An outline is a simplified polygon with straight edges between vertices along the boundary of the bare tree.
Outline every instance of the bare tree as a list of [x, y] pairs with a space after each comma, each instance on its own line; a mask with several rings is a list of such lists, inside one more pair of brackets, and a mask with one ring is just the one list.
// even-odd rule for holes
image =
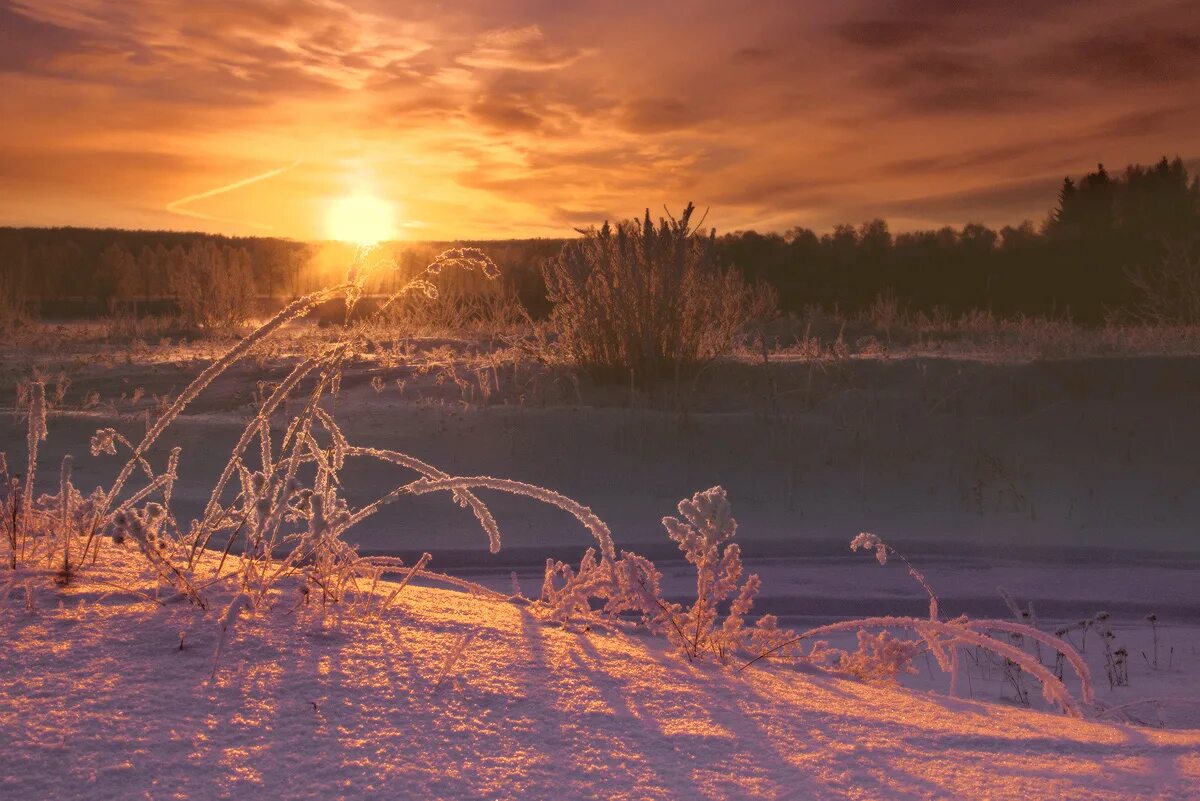
[[253, 315], [255, 297], [250, 257], [246, 250], [203, 240], [194, 242], [186, 251], [172, 250], [168, 258], [172, 261], [169, 268], [170, 283], [185, 321], [191, 326], [208, 331], [229, 331], [244, 325]]
[[1161, 260], [1149, 267], [1139, 267], [1129, 271], [1129, 279], [1142, 295], [1139, 310], [1143, 317], [1156, 324], [1173, 323], [1191, 325], [1200, 324], [1200, 240], [1177, 238], [1165, 243]]

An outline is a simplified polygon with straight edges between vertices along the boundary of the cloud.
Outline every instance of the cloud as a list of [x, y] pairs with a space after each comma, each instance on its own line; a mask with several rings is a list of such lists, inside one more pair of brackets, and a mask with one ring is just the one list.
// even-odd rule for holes
[[503, 69], [534, 72], [563, 69], [572, 65], [589, 53], [584, 49], [556, 46], [547, 41], [540, 26], [536, 24], [518, 28], [505, 28], [488, 31], [478, 37], [474, 49], [459, 57], [458, 61], [467, 66], [485, 69]]
[[1200, 110], [1194, 105], [1171, 104], [1167, 106], [1147, 108], [1119, 114], [1103, 121], [1094, 127], [1093, 132], [1094, 137], [1105, 139], [1141, 136], [1173, 128], [1187, 126], [1189, 117], [1194, 125], [1200, 116]]
[[[1200, 154], [1200, 110], [1185, 101], [1200, 94], [1200, 24], [1185, 0], [1164, 0], [1134, 8], [1120, 0], [1072, 4], [1017, 0], [851, 0], [841, 5], [764, 0], [749, 4], [696, 0], [685, 15], [669, 4], [488, 0], [388, 2], [384, 0], [58, 0], [53, 3], [0, 0], [0, 120], [0, 222], [42, 221], [180, 226], [163, 205], [303, 158], [304, 167], [206, 199], [192, 209], [221, 220], [254, 220], [296, 237], [319, 235], [326, 201], [366, 181], [424, 223], [423, 237], [561, 234], [578, 224], [693, 199], [714, 206], [709, 221], [721, 228], [810, 226], [896, 214], [896, 227], [980, 220], [999, 225], [1042, 216], [1062, 175], [1094, 166]], [[217, 220], [194, 220], [217, 231], [252, 232]]]
[[1022, 159], [1042, 143], [1022, 140], [1013, 144], [969, 149], [962, 151], [915, 157], [887, 162], [880, 167], [888, 173], [902, 175], [920, 175], [935, 172], [945, 172], [991, 164], [1003, 164]]
[[623, 125], [632, 131], [642, 133], [663, 133], [691, 127], [709, 118], [710, 114], [685, 101], [661, 97], [635, 99], [625, 105], [622, 114]]
[[761, 64], [773, 62], [779, 57], [780, 53], [778, 49], [774, 48], [755, 46], [746, 46], [738, 48], [734, 51], [732, 60], [736, 64]]
[[1063, 14], [1065, 4], [1047, 3], [1041, 0], [913, 0], [898, 2], [892, 0], [875, 0], [864, 4], [861, 11], [836, 24], [833, 29], [843, 41], [867, 50], [890, 51], [918, 46], [936, 46], [948, 43], [964, 46], [1009, 38], [1016, 32], [1026, 30], [1050, 17]]
[[941, 28], [937, 23], [920, 19], [868, 19], [847, 21], [837, 26], [835, 30], [842, 39], [851, 44], [874, 50], [889, 50], [908, 46], [927, 40]]
[[521, 102], [496, 96], [489, 96], [471, 106], [469, 111], [473, 117], [491, 128], [510, 131], [531, 131], [541, 127], [543, 119], [531, 111]]
[[15, 67], [34, 74], [108, 86], [124, 97], [221, 105], [266, 104], [285, 92], [289, 95], [360, 87], [378, 69], [418, 55], [426, 46], [417, 36], [390, 32], [389, 26], [371, 27], [378, 20], [343, 4], [292, 0], [270, 3], [250, 3], [204, 0], [183, 3], [133, 2], [113, 5], [77, 0], [73, 3], [8, 5], [0, 10], [10, 36], [22, 43]]
[[1053, 204], [1055, 195], [1062, 181], [1060, 175], [1047, 175], [1013, 181], [1007, 181], [960, 190], [922, 195], [887, 201], [880, 205], [882, 212], [899, 217], [922, 219], [933, 225], [936, 221], [952, 220], [959, 223], [975, 219], [968, 214], [964, 217], [963, 210], [970, 210], [981, 217], [1019, 219], [1020, 214], [1039, 208], [1041, 217]]
[[1069, 42], [1046, 53], [1038, 60], [1038, 64], [1057, 74], [1071, 76], [1084, 75], [1099, 83], [1125, 83], [1157, 85], [1172, 84], [1193, 79], [1200, 75], [1200, 33], [1183, 30], [1148, 30], [1135, 28], [1105, 32]]
[[890, 95], [899, 107], [909, 112], [917, 111], [933, 114], [984, 113], [999, 112], [1027, 105], [1041, 94], [1032, 86], [992, 59], [978, 53], [947, 50], [940, 47], [932, 47], [884, 58], [867, 73], [867, 80]]
[[144, 190], [156, 191], [169, 190], [172, 184], [171, 176], [180, 172], [201, 169], [204, 165], [202, 159], [171, 153], [115, 149], [68, 149], [60, 146], [40, 147], [33, 142], [23, 147], [0, 149], [0, 177], [5, 187], [21, 192], [51, 191], [56, 192], [70, 192], [83, 179], [105, 188], [105, 198], [118, 197], [132, 185]]
[[40, 21], [19, 12], [9, 2], [0, 2], [0, 72], [38, 71], [47, 62], [62, 54], [78, 49], [82, 44], [82, 35], [68, 28]]

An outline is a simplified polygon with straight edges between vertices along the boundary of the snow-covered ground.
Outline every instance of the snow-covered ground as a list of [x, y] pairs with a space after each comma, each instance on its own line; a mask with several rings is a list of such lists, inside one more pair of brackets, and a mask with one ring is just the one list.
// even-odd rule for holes
[[[1015, 364], [919, 359], [857, 359], [844, 362], [773, 364], [776, 403], [767, 399], [760, 366], [731, 363], [712, 369], [685, 412], [589, 401], [538, 405], [524, 400], [519, 381], [507, 374], [488, 404], [464, 402], [464, 390], [447, 377], [445, 356], [437, 369], [363, 361], [348, 367], [335, 412], [348, 435], [359, 444], [403, 450], [459, 475], [499, 475], [553, 488], [592, 506], [625, 544], [662, 543], [658, 520], [681, 498], [718, 483], [726, 488], [742, 525], [742, 540], [769, 541], [773, 555], [817, 541], [842, 541], [860, 530], [872, 530], [894, 541], [1011, 549], [1052, 546], [1200, 552], [1195, 520], [1200, 519], [1200, 414], [1200, 357], [1121, 358]], [[178, 393], [203, 365], [192, 359], [155, 361], [151, 353], [131, 354], [128, 362], [97, 363], [91, 354], [68, 354], [64, 400], [53, 417], [43, 470], [50, 481], [62, 452], [81, 454], [92, 431], [108, 424], [138, 436], [158, 398]], [[264, 382], [282, 378], [291, 359], [237, 364], [192, 405], [160, 447], [183, 446], [182, 512], [200, 504]], [[429, 496], [410, 501], [355, 530], [361, 546], [371, 551], [478, 549], [482, 543], [472, 518]], [[507, 523], [505, 545], [539, 548], [584, 544], [590, 539], [556, 511], [501, 497], [496, 506]], [[347, 490], [365, 500], [391, 488], [408, 474], [352, 467]], [[0, 423], [0, 449], [23, 454], [23, 425], [14, 417]], [[117, 470], [112, 460], [80, 458], [75, 470], [98, 484]], [[28, 366], [1, 352], [6, 388], [30, 374]], [[57, 369], [43, 366], [53, 396]], [[459, 366], [456, 376], [489, 382]]]
[[[0, 796], [13, 799], [244, 798], [956, 798], [1187, 799], [1200, 787], [1200, 730], [1177, 731], [1092, 721], [758, 664], [741, 672], [665, 654], [663, 641], [622, 633], [571, 631], [544, 625], [521, 606], [455, 591], [409, 586], [381, 618], [318, 623], [283, 605], [241, 618], [213, 674], [218, 613], [157, 604], [130, 591], [154, 593], [133, 552], [108, 549], [96, 570], [63, 591], [38, 590], [30, 612], [19, 589], [1, 609]], [[447, 657], [468, 636], [462, 656], [447, 666]]]
[[[697, 797], [1198, 797], [1200, 782], [1200, 425], [1200, 356], [1015, 362], [923, 357], [772, 362], [769, 382], [761, 366], [734, 361], [707, 371], [685, 405], [668, 408], [639, 396], [606, 395], [475, 355], [458, 363], [453, 349], [431, 357], [362, 359], [348, 368], [334, 412], [353, 443], [404, 450], [456, 475], [497, 475], [551, 487], [590, 506], [611, 525], [617, 543], [656, 560], [669, 598], [686, 599], [695, 579], [657, 523], [683, 497], [718, 483], [728, 490], [747, 567], [764, 578], [756, 612], [773, 612], [795, 629], [867, 614], [923, 614], [927, 600], [902, 568], [849, 552], [847, 542], [862, 529], [884, 536], [924, 571], [946, 615], [1009, 617], [1001, 586], [1049, 632], [1101, 613], [1129, 654], [1129, 686], [1109, 688], [1099, 637], [1074, 627], [1068, 637], [1085, 650], [1107, 718], [1084, 723], [1024, 708], [1002, 665], [984, 659], [968, 668], [960, 699], [945, 698], [946, 679], [921, 657], [904, 690], [758, 665], [740, 674], [667, 656], [663, 642], [631, 635], [571, 632], [541, 625], [516, 606], [429, 587], [409, 587], [394, 615], [314, 632], [280, 610], [254, 615], [240, 627], [214, 684], [208, 681], [217, 629], [213, 618], [113, 591], [142, 581], [119, 563], [65, 591], [39, 590], [32, 614], [16, 588], [0, 611], [6, 647], [0, 650], [0, 796], [6, 797]], [[492, 556], [473, 516], [439, 496], [405, 498], [351, 533], [364, 552], [407, 556], [430, 550], [434, 566], [509, 592], [513, 571], [526, 593], [536, 594], [546, 556], [575, 562], [592, 538], [560, 510], [481, 491], [499, 520], [505, 548]], [[102, 425], [140, 434], [155, 396], [177, 392], [201, 369], [195, 351], [150, 346], [119, 360], [82, 350], [0, 353], [8, 385], [41, 364], [52, 394], [59, 370], [70, 379], [50, 419], [38, 481], [52, 489], [62, 454], [74, 452], [76, 485], [87, 488], [110, 480], [119, 460], [87, 456], [88, 437]], [[157, 448], [184, 447], [174, 509], [181, 519], [198, 513], [263, 380], [279, 380], [292, 358], [279, 354], [231, 369], [179, 420]], [[409, 472], [349, 467], [344, 475], [347, 498], [362, 504], [413, 478]], [[25, 427], [7, 413], [0, 423], [0, 446], [19, 470]], [[448, 650], [470, 631], [479, 631], [441, 688], [432, 688]]]

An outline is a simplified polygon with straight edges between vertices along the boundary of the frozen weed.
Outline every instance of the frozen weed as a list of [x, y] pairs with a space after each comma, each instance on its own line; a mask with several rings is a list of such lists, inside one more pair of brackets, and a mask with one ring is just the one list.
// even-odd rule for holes
[[[1029, 673], [1041, 683], [1044, 698], [1073, 717], [1083, 717], [1082, 708], [1060, 679], [1044, 666], [1041, 661], [1014, 644], [990, 635], [993, 631], [1029, 639], [1054, 649], [1065, 657], [1080, 679], [1082, 701], [1091, 705], [1094, 701], [1090, 670], [1082, 658], [1069, 643], [1025, 624], [998, 620], [971, 620], [964, 616], [949, 620], [940, 619], [937, 597], [921, 574], [905, 559], [911, 575], [921, 584], [930, 598], [930, 614], [928, 619], [905, 617], [876, 617], [845, 621], [815, 628], [784, 641], [780, 647], [797, 645], [800, 641], [842, 632], [862, 632], [870, 629], [911, 631], [922, 638], [941, 669], [950, 675], [950, 695], [958, 695], [960, 647], [977, 646], [1012, 663], [1012, 669]], [[890, 643], [868, 642], [871, 646], [859, 658], [843, 657], [840, 662], [862, 670], [862, 662], [870, 658], [877, 660], [874, 671], [896, 675], [895, 660], [906, 652]], [[890, 555], [899, 554], [874, 534], [863, 533], [852, 539], [851, 548], [873, 550], [880, 564], [886, 564]], [[766, 650], [745, 664], [742, 669], [774, 654], [778, 648]]]
[[[870, 679], [891, 680], [909, 669], [922, 643], [951, 678], [951, 693], [957, 693], [959, 650], [964, 647], [988, 650], [1041, 682], [1044, 696], [1074, 716], [1083, 712], [1061, 680], [1019, 645], [1028, 642], [1053, 649], [1080, 676], [1083, 703], [1093, 701], [1089, 672], [1071, 645], [1022, 622], [941, 618], [936, 594], [915, 566], [873, 534], [859, 534], [851, 547], [871, 549], [881, 564], [899, 558], [929, 596], [929, 618], [880, 617], [840, 622], [798, 634], [781, 629], [772, 615], [747, 623], [760, 584], [757, 575], [744, 576], [739, 546], [733, 542], [737, 525], [724, 490], [715, 486], [678, 503], [678, 516], [662, 518], [667, 533], [696, 571], [696, 598], [687, 604], [666, 601], [661, 593], [661, 574], [649, 559], [617, 549], [609, 527], [585, 505], [547, 488], [491, 476], [453, 476], [408, 454], [350, 443], [330, 410], [339, 393], [343, 365], [365, 342], [350, 321], [370, 265], [363, 253], [344, 283], [298, 298], [222, 354], [163, 409], [136, 444], [112, 429], [98, 430], [90, 443], [93, 456], [122, 456], [125, 460], [111, 486], [85, 497], [71, 485], [71, 460], [62, 463], [57, 495], [34, 496], [39, 443], [46, 438], [46, 391], [42, 380], [26, 385], [27, 463], [24, 476], [15, 476], [0, 462], [3, 495], [0, 499], [12, 583], [24, 568], [43, 563], [66, 582], [100, 554], [101, 547], [136, 547], [148, 568], [171, 593], [163, 602], [179, 599], [207, 609], [209, 588], [229, 581], [237, 586], [220, 619], [220, 635], [213, 659], [213, 677], [238, 620], [282, 596], [282, 584], [295, 588], [295, 609], [324, 621], [327, 609], [368, 618], [382, 615], [416, 575], [491, 598], [525, 604], [546, 621], [643, 628], [663, 636], [689, 660], [713, 659], [726, 664], [739, 654], [753, 657], [742, 668], [768, 657], [789, 656]], [[548, 561], [540, 599], [532, 602], [515, 591], [511, 599], [468, 581], [428, 571], [428, 553], [411, 566], [394, 560], [360, 557], [344, 538], [348, 530], [402, 498], [442, 491], [477, 518], [494, 553], [501, 545], [500, 527], [476, 490], [512, 493], [555, 506], [574, 516], [597, 540], [576, 567]], [[252, 353], [288, 324], [335, 297], [345, 299], [346, 321], [337, 340], [312, 348], [270, 392], [260, 391], [254, 417], [245, 425], [198, 519], [180, 527], [170, 509], [181, 453], [177, 448], [160, 462], [152, 450], [164, 432], [223, 371]], [[355, 507], [346, 499], [341, 474], [351, 459], [391, 464], [418, 474], [373, 501]], [[432, 277], [448, 266], [495, 275], [495, 266], [479, 251], [461, 249], [449, 251], [382, 303], [379, 314], [414, 294], [437, 296]], [[447, 370], [445, 379], [485, 399], [499, 380], [494, 369], [465, 377]], [[639, 237], [686, 250], [691, 247], [686, 214], [682, 222]], [[857, 632], [860, 647], [851, 655], [829, 648], [819, 637], [839, 632]], [[453, 669], [477, 631], [457, 639], [434, 683], [435, 690]], [[241, 552], [230, 573], [222, 573], [226, 558], [199, 558], [214, 543], [226, 553]], [[690, 352], [677, 341], [665, 353], [677, 363], [693, 362], [709, 351]], [[378, 589], [384, 571], [407, 570], [401, 582], [385, 596]], [[27, 606], [35, 603], [31, 580], [24, 582]], [[919, 640], [898, 640], [892, 631], [914, 632]], [[1121, 654], [1113, 650], [1114, 671]]]
[[433, 684], [433, 692], [437, 691], [460, 659], [467, 647], [479, 634], [479, 629], [474, 629], [459, 637], [456, 641], [454, 647], [448, 652], [445, 660]]
[[[226, 552], [240, 539], [242, 555], [238, 575], [243, 593], [252, 605], [262, 601], [281, 578], [294, 576], [319, 593], [322, 603], [339, 603], [358, 591], [360, 578], [378, 579], [378, 569], [361, 559], [340, 537], [344, 530], [376, 510], [386, 499], [352, 513], [339, 495], [337, 473], [347, 457], [369, 452], [350, 448], [321, 402], [337, 395], [343, 361], [354, 342], [348, 325], [342, 340], [298, 364], [269, 397], [263, 399], [227, 462], [202, 517], [181, 531], [169, 509], [181, 452], [173, 449], [160, 469], [152, 463], [152, 448], [185, 408], [227, 369], [285, 326], [331, 298], [344, 297], [348, 316], [360, 296], [367, 258], [364, 252], [352, 267], [346, 282], [296, 299], [215, 360], [151, 422], [136, 445], [111, 428], [97, 431], [91, 442], [92, 456], [128, 454], [112, 485], [85, 498], [70, 484], [71, 462], [64, 460], [58, 494], [33, 497], [40, 442], [46, 438], [46, 395], [44, 382], [35, 379], [22, 386], [19, 405], [27, 420], [27, 462], [24, 477], [10, 475], [5, 462], [0, 472], [4, 484], [0, 500], [9, 568], [46, 562], [66, 582], [91, 558], [97, 559], [102, 541], [134, 544], [161, 581], [175, 590], [175, 595], [204, 608], [207, 604], [199, 589], [197, 553], [217, 534], [227, 534]], [[447, 267], [478, 270], [493, 279], [496, 268], [485, 255], [469, 248], [447, 252], [394, 294], [389, 302], [414, 292], [437, 294], [427, 278]], [[271, 418], [293, 396], [301, 380], [316, 371], [318, 380], [275, 442]], [[446, 478], [445, 474], [402, 454], [378, 453], [380, 459], [404, 464], [431, 478]], [[468, 492], [455, 492], [455, 499], [474, 508], [499, 546], [491, 514]], [[229, 500], [226, 491], [235, 477], [241, 489]], [[131, 488], [138, 475], [144, 479], [138, 489]], [[259, 448], [248, 453], [255, 439]]]
[[[743, 580], [739, 546], [731, 542], [737, 528], [724, 489], [715, 486], [678, 503], [680, 518], [664, 517], [663, 526], [697, 572], [696, 598], [689, 607], [663, 600], [660, 587], [661, 575], [650, 560], [625, 550], [617, 560], [604, 551], [598, 559], [594, 550], [588, 549], [577, 571], [560, 562], [548, 559], [539, 607], [547, 617], [565, 623], [572, 619], [619, 624], [621, 615], [635, 614], [650, 631], [660, 633], [691, 661], [703, 659], [707, 653], [723, 664], [735, 654], [770, 648], [784, 649], [791, 633], [779, 630], [774, 616], [762, 616], [754, 627], [744, 624], [761, 582], [756, 574]], [[718, 607], [728, 605], [723, 621]], [[593, 609], [592, 599], [603, 602], [599, 609]]]
[[837, 667], [848, 674], [867, 680], [894, 681], [899, 674], [918, 672], [911, 662], [920, 649], [919, 641], [898, 639], [886, 631], [880, 631], [876, 635], [864, 630], [858, 630], [857, 635], [859, 646], [857, 651], [851, 654], [840, 655]]

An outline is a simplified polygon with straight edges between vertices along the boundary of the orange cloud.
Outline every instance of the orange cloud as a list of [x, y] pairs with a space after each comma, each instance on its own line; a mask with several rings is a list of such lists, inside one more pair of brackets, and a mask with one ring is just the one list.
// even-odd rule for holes
[[1200, 23], [1185, 0], [1170, 0], [1134, 10], [1119, 0], [1067, 5], [1018, 0], [816, 3], [770, 0], [747, 4], [700, 0], [684, 15], [668, 4], [611, 4], [596, 0], [550, 5], [521, 0], [390, 3], [379, 0], [150, 0], [0, 1], [0, 224], [62, 224], [194, 227], [230, 233], [274, 232], [304, 238], [321, 236], [323, 208], [365, 183], [408, 215], [400, 224], [422, 238], [561, 235], [580, 225], [691, 199], [714, 206], [708, 220], [722, 229], [817, 227], [886, 214], [897, 228], [981, 221], [997, 225], [1042, 217], [1062, 176], [1094, 166], [1200, 154], [1200, 108], [1186, 100], [1200, 93]]

